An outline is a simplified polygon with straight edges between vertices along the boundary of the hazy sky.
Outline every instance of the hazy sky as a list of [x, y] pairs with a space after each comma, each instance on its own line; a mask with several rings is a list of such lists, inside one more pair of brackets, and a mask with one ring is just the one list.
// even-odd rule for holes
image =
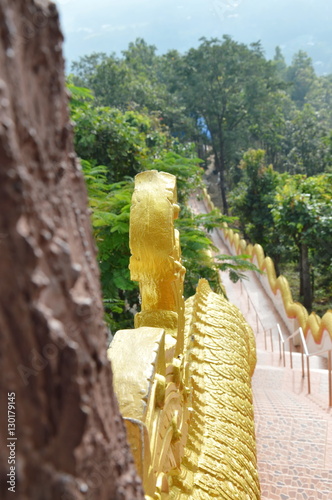
[[197, 46], [200, 36], [221, 38], [223, 34], [229, 34], [236, 40], [247, 44], [261, 40], [267, 56], [272, 58], [276, 44], [280, 45], [289, 63], [293, 54], [301, 48], [306, 51], [313, 57], [317, 71], [332, 71], [332, 0], [326, 0], [56, 0], [61, 12], [62, 27], [65, 35], [65, 54], [68, 61], [77, 60], [79, 56], [96, 51], [119, 53], [138, 37], [144, 38], [148, 43], [156, 45], [160, 53], [176, 47], [181, 53], [193, 46]]

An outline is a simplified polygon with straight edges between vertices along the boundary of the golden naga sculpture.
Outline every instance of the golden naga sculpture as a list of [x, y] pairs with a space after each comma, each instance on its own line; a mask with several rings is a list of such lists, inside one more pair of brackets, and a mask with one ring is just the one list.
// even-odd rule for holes
[[174, 339], [173, 345], [176, 344], [175, 355], [180, 354], [183, 350], [184, 309], [183, 284], [185, 269], [181, 263], [179, 235], [178, 231], [174, 229], [174, 219], [178, 218], [179, 208], [177, 204], [176, 179], [173, 175], [167, 173], [154, 171], [148, 171], [137, 175], [135, 179], [135, 190], [133, 195], [130, 219], [130, 247], [132, 255], [130, 262], [131, 280], [140, 282], [141, 312], [135, 316], [135, 327], [144, 326], [162, 326]]
[[179, 209], [176, 203], [176, 178], [170, 174], [150, 171], [137, 175], [131, 212], [130, 243], [132, 255], [130, 263], [131, 277], [139, 282], [143, 310], [135, 316], [135, 329], [117, 332], [109, 350], [114, 376], [114, 385], [138, 471], [142, 478], [147, 499], [238, 499], [255, 500], [261, 498], [256, 463], [256, 454], [251, 385], [251, 378], [256, 362], [255, 343], [252, 331], [237, 308], [223, 297], [213, 293], [205, 280], [200, 281], [195, 296], [187, 300], [185, 306], [182, 294], [185, 270], [181, 264], [179, 236], [174, 227], [174, 220], [178, 215]]

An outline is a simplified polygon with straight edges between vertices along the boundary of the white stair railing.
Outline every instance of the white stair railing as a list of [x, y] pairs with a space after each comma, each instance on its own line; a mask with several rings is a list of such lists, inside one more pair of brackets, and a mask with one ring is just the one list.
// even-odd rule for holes
[[305, 378], [304, 357], [306, 358], [307, 376], [308, 394], [311, 394], [311, 385], [310, 362], [310, 357], [315, 356], [320, 356], [327, 353], [328, 365], [328, 381], [329, 403], [329, 407], [332, 407], [332, 349], [328, 349], [321, 351], [309, 352], [308, 348], [303, 331], [301, 327], [297, 330], [289, 337], [284, 337], [279, 324], [277, 324], [278, 335], [279, 339], [279, 349], [280, 359], [283, 359], [283, 365], [286, 366], [285, 349], [285, 345], [287, 341], [289, 343], [290, 361], [290, 367], [293, 368], [293, 350], [292, 346], [294, 338], [299, 336], [301, 341], [301, 350], [302, 372], [302, 377]]

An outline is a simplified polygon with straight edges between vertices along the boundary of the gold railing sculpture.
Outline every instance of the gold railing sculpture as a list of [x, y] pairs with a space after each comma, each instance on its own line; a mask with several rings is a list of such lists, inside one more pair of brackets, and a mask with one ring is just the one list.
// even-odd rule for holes
[[205, 280], [200, 280], [195, 296], [183, 302], [183, 283], [185, 270], [181, 263], [179, 236], [174, 227], [174, 220], [180, 211], [176, 202], [176, 178], [170, 174], [149, 170], [136, 176], [130, 219], [131, 277], [139, 283], [142, 302], [141, 312], [135, 315], [135, 329], [117, 332], [109, 350], [114, 376], [114, 385], [138, 471], [142, 479], [147, 499], [232, 499], [255, 500], [261, 498], [257, 470], [251, 380], [256, 361], [255, 340], [252, 331], [237, 308], [221, 296], [213, 293]]

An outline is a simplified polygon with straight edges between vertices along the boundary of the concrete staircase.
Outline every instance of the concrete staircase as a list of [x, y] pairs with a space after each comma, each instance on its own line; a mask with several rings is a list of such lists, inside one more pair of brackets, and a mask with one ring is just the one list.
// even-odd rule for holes
[[252, 381], [253, 387], [259, 476], [261, 484], [262, 500], [286, 500], [290, 499], [313, 500], [332, 500], [332, 411], [328, 407], [327, 374], [326, 370], [312, 369], [312, 395], [308, 396], [306, 382], [299, 368], [291, 369], [280, 365], [279, 353], [268, 353], [258, 349], [258, 364]]
[[[300, 353], [293, 353], [293, 369], [290, 368], [289, 352], [286, 352], [286, 367], [284, 367], [279, 352], [279, 340], [275, 324], [280, 323], [283, 333], [287, 333], [282, 320], [257, 280], [253, 277], [242, 284], [232, 284], [224, 272], [222, 278], [230, 301], [237, 305], [255, 332], [257, 347], [257, 366], [252, 380], [254, 400], [258, 463], [262, 500], [332, 500], [332, 410], [328, 405], [328, 371], [321, 368], [326, 364], [321, 356], [310, 358], [311, 394], [308, 396], [307, 378], [302, 378], [301, 357]], [[270, 327], [272, 331], [274, 352], [271, 351]], [[265, 341], [264, 330], [267, 332]]]
[[[311, 371], [311, 395], [308, 394], [306, 377], [302, 379], [301, 355], [296, 352], [293, 356], [294, 369], [290, 369], [288, 354], [286, 361], [287, 367], [283, 366], [279, 356], [278, 339], [276, 328], [277, 322], [281, 327], [282, 331], [287, 337], [287, 329], [272, 302], [253, 273], [248, 273], [249, 280], [232, 284], [227, 273], [220, 273], [229, 301], [237, 305], [253, 329], [256, 337], [258, 362], [252, 382], [254, 399], [258, 465], [261, 486], [262, 500], [332, 500], [332, 410], [328, 405], [328, 371], [323, 369], [322, 357], [314, 357], [310, 359]], [[228, 250], [218, 231], [213, 231], [212, 240], [221, 253], [227, 254]], [[265, 351], [264, 329], [268, 333], [271, 328], [274, 352]], [[199, 213], [207, 212], [204, 203], [192, 199], [192, 208]], [[266, 347], [271, 351], [271, 340], [267, 334]]]
[[[332, 410], [328, 405], [328, 371], [321, 368], [326, 364], [322, 357], [310, 357], [311, 392], [308, 396], [307, 377], [302, 378], [301, 357], [300, 353], [293, 353], [293, 369], [290, 368], [289, 352], [286, 352], [286, 367], [284, 367], [279, 351], [279, 340], [275, 324], [280, 323], [283, 333], [287, 333], [282, 320], [261, 287], [257, 279], [253, 278], [243, 283], [232, 284], [224, 272], [222, 278], [230, 301], [237, 305], [255, 332], [257, 348], [257, 366], [252, 380], [254, 400], [258, 463], [262, 500], [332, 500]], [[272, 331], [274, 352], [271, 351], [270, 327]], [[265, 340], [264, 329], [267, 333]]]

